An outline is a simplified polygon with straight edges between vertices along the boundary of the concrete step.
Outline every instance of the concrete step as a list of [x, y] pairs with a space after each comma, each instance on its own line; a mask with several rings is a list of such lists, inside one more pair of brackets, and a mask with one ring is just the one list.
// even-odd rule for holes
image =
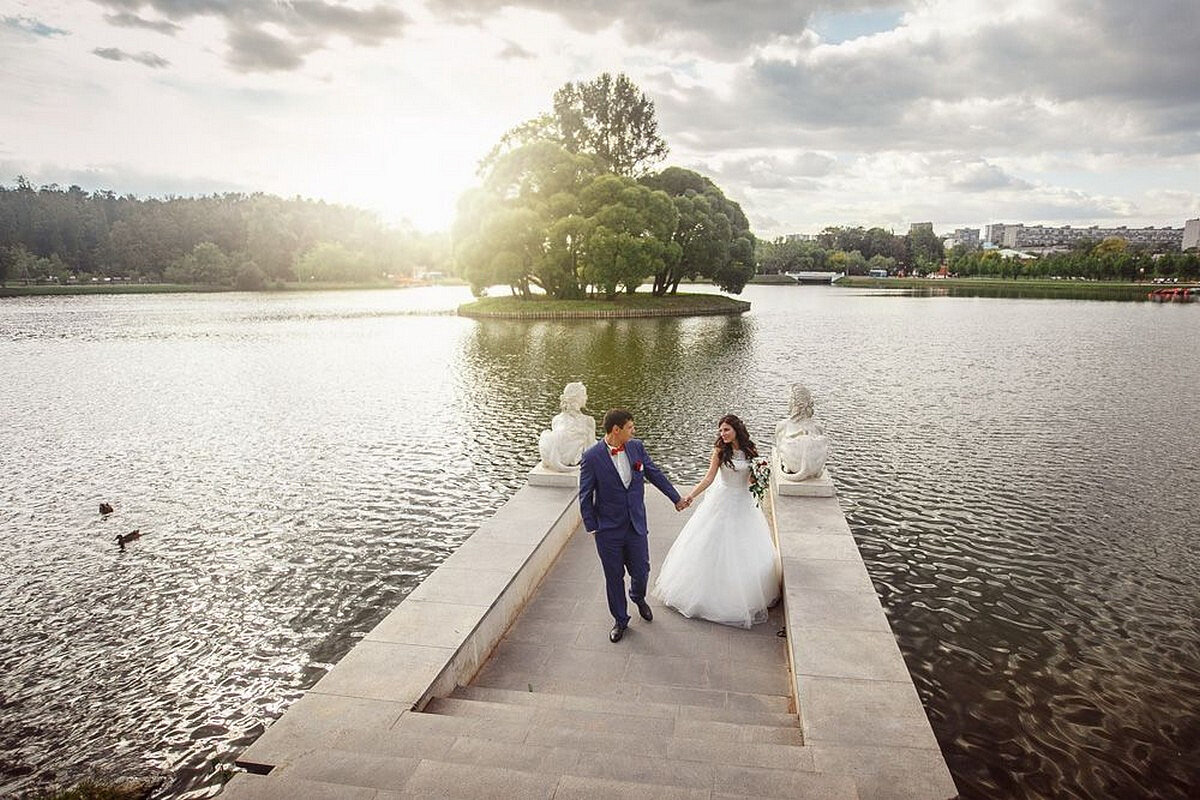
[[[440, 759], [418, 759], [329, 750], [309, 754], [265, 777], [252, 776], [257, 782], [251, 794], [235, 795], [240, 800], [292, 797], [365, 797], [364, 790], [380, 790], [377, 799], [407, 797], [472, 798], [476, 797], [555, 798], [571, 797], [706, 798], [737, 794], [754, 797], [823, 798], [830, 800], [854, 800], [859, 796], [850, 778], [782, 769], [681, 761], [607, 752], [584, 752], [462, 737]], [[316, 793], [287, 795], [305, 789]]]
[[[369, 741], [360, 743], [338, 740], [334, 746], [363, 751], [414, 757], [414, 747], [428, 748], [431, 742], [443, 743], [448, 739], [472, 739], [530, 747], [573, 750], [587, 753], [628, 754], [654, 759], [807, 771], [813, 771], [812, 750], [797, 744], [732, 740], [723, 734], [716, 738], [707, 730], [698, 737], [612, 729], [607, 721], [597, 723], [595, 719], [611, 715], [594, 715], [589, 724], [601, 724], [601, 730], [535, 720], [525, 723], [492, 720], [485, 717], [466, 717], [412, 712], [404, 715], [386, 735], [375, 734]], [[445, 750], [435, 752], [425, 749], [421, 757], [446, 759]], [[395, 746], [388, 745], [388, 738], [395, 738]], [[769, 728], [773, 733], [781, 729]]]
[[[507, 766], [524, 770], [700, 789], [712, 789], [718, 782], [727, 787], [734, 778], [750, 776], [760, 781], [769, 781], [777, 771], [813, 773], [812, 753], [805, 748], [709, 743], [711, 749], [698, 752], [695, 758], [671, 757], [654, 754], [641, 755], [636, 738], [622, 737], [619, 749], [592, 748], [588, 742], [575, 741], [580, 747], [539, 745], [460, 737], [441, 760], [469, 765]], [[711, 758], [714, 750], [734, 763], [724, 762]]]
[[272, 775], [262, 776], [239, 772], [226, 784], [219, 795], [224, 800], [295, 800], [300, 797], [309, 800], [383, 800], [375, 789]]
[[679, 738], [710, 739], [725, 741], [803, 745], [802, 734], [796, 722], [789, 726], [753, 724], [704, 719], [631, 715], [610, 710], [594, 711], [563, 707], [519, 705], [450, 697], [435, 699], [426, 706], [425, 713], [493, 720], [501, 723], [559, 727], [608, 733], [619, 733], [641, 736], [671, 736]]
[[486, 701], [513, 705], [550, 707], [626, 714], [632, 716], [669, 717], [748, 723], [756, 725], [777, 725], [781, 727], [798, 727], [798, 716], [792, 713], [718, 709], [702, 706], [610, 699], [576, 695], [521, 691], [475, 686], [459, 686], [451, 694], [449, 698]]
[[637, 782], [573, 776], [564, 776], [558, 786], [553, 800], [650, 800], [709, 800], [711, 793], [708, 789], [696, 789], [674, 786], [663, 786]]
[[561, 777], [555, 774], [535, 773], [503, 767], [475, 765], [465, 770], [462, 764], [422, 760], [399, 791], [398, 798], [405, 800], [474, 800], [480, 798], [504, 798], [508, 800], [549, 800], [553, 798]]

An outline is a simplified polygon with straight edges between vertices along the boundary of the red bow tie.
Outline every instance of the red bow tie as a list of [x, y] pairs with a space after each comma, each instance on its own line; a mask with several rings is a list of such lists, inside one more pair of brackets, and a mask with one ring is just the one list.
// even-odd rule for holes
[[614, 456], [621, 452], [625, 451], [625, 446], [621, 445], [620, 447], [614, 448], [610, 448], [610, 454]]

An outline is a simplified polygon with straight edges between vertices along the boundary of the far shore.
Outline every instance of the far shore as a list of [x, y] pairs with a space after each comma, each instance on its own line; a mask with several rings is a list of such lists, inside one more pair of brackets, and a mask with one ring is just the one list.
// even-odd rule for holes
[[9, 285], [0, 287], [0, 297], [69, 295], [123, 294], [184, 293], [221, 293], [245, 291], [266, 292], [327, 291], [399, 289], [429, 286], [466, 286], [464, 282], [452, 279], [433, 282], [414, 282], [402, 283], [391, 281], [359, 282], [292, 282], [272, 283], [262, 289], [248, 290], [226, 285], [117, 282], [105, 283]]
[[[1184, 281], [1173, 283], [1095, 281], [1078, 279], [969, 277], [936, 278], [844, 276], [831, 286], [835, 288], [873, 289], [902, 289], [924, 294], [949, 294], [1019, 298], [1065, 298], [1145, 301], [1149, 293], [1157, 289], [1177, 287], [1200, 287], [1200, 281]], [[0, 285], [0, 298], [36, 296], [182, 293], [217, 293], [252, 291], [269, 293], [400, 289], [433, 286], [467, 286], [461, 279], [449, 278], [430, 282], [420, 281], [406, 282], [386, 281], [364, 282], [295, 282], [273, 283], [260, 290], [245, 290], [225, 285], [113, 282], [105, 283]], [[653, 298], [644, 286], [636, 295], [621, 294], [612, 300], [552, 301], [569, 304], [551, 308], [546, 298], [540, 296], [525, 303], [542, 303], [534, 316], [560, 315], [601, 316], [652, 316], [671, 315], [671, 311], [643, 309], [639, 314], [628, 308], [624, 313], [613, 313], [623, 304], [663, 301], [677, 303], [684, 297], [716, 297], [720, 295], [678, 295], [666, 298]], [[486, 298], [464, 307], [470, 316], [508, 316], [529, 317], [532, 306], [518, 305], [506, 310], [487, 304], [500, 303], [523, 303], [520, 299], [506, 295]], [[762, 286], [796, 286], [792, 278], [776, 275], [756, 275], [748, 284]], [[736, 310], [710, 310], [680, 312], [701, 314], [742, 313]], [[712, 285], [703, 281], [686, 281], [682, 285]], [[601, 304], [592, 306], [571, 306], [570, 303]]]
[[872, 288], [903, 289], [932, 294], [950, 294], [1018, 298], [1063, 298], [1142, 301], [1147, 300], [1150, 292], [1165, 288], [1195, 286], [1196, 282], [1164, 283], [1141, 282], [1137, 283], [1072, 279], [1036, 278], [1003, 279], [992, 277], [926, 278], [876, 278], [861, 276], [848, 276], [838, 280], [836, 286], [850, 288]]

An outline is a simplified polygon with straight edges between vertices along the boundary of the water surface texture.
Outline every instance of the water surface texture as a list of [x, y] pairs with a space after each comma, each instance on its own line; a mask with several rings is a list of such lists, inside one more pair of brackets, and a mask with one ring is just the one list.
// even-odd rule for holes
[[[332, 293], [50, 297], [0, 300], [0, 623], [0, 796], [71, 778], [92, 764], [127, 773], [156, 767], [172, 774], [162, 798], [208, 798], [220, 791], [220, 770], [384, 616], [522, 483], [566, 381], [585, 381], [593, 414], [625, 404], [658, 461], [685, 487], [701, 475], [718, 416], [734, 410], [765, 444], [795, 380], [810, 386], [834, 446], [832, 465], [844, 508], [957, 783], [965, 797], [1185, 798], [1200, 795], [1200, 556], [1196, 545], [1200, 499], [1200, 307], [1079, 301], [907, 296], [874, 290], [756, 286], [746, 291], [753, 312], [734, 318], [514, 322], [464, 320], [444, 313], [470, 297], [458, 288]], [[144, 535], [120, 551], [113, 538], [135, 528]], [[96, 512], [102, 500], [117, 508], [106, 520]]]

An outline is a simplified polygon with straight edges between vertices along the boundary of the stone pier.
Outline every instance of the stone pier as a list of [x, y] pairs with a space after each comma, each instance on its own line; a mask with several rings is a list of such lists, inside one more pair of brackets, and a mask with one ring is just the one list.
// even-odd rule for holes
[[[220, 796], [237, 800], [272, 798], [395, 800], [402, 798], [830, 798], [947, 800], [956, 790], [836, 497], [775, 496], [771, 513], [784, 567], [784, 598], [766, 623], [747, 631], [684, 618], [653, 601], [653, 623], [634, 615], [624, 640], [611, 644], [602, 576], [593, 544], [581, 527], [573, 487], [526, 485], [237, 759], [248, 772], [234, 777]], [[652, 565], [657, 567], [688, 516], [648, 487]]]

